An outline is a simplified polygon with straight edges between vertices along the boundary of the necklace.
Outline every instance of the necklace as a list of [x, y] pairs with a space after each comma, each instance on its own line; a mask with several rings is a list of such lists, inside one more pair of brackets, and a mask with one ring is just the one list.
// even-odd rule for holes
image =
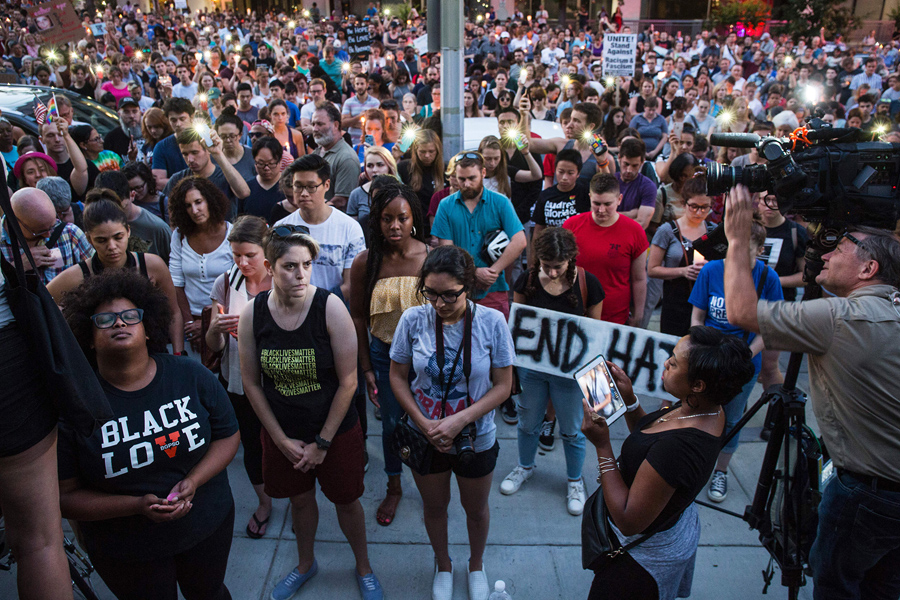
[[666, 418], [664, 417], [659, 419], [658, 422], [667, 422], [672, 419], [676, 420], [680, 420], [693, 418], [707, 416], [717, 416], [720, 412], [716, 412], [712, 413], [707, 413], [682, 416], [671, 418]]

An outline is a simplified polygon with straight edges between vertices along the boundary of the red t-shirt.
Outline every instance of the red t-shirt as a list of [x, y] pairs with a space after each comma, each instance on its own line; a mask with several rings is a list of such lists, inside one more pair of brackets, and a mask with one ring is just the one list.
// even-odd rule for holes
[[636, 221], [621, 214], [613, 226], [601, 227], [594, 222], [591, 211], [568, 218], [562, 226], [575, 234], [579, 253], [575, 263], [599, 279], [606, 294], [601, 315], [602, 320], [625, 325], [628, 318], [631, 299], [631, 266], [633, 261], [648, 250], [649, 245], [645, 231]]

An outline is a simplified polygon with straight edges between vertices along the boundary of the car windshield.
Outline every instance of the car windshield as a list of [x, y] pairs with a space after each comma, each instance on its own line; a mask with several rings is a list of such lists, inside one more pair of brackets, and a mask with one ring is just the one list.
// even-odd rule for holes
[[[73, 121], [89, 124], [95, 128], [101, 136], [105, 138], [107, 134], [119, 124], [118, 118], [115, 112], [97, 103], [77, 97], [66, 94], [73, 106]], [[16, 111], [21, 113], [29, 119], [33, 119], [34, 105], [34, 94], [32, 90], [37, 93], [37, 97], [46, 105], [52, 96], [42, 89], [23, 86], [0, 86], [0, 111]], [[62, 94], [58, 92], [57, 97]]]

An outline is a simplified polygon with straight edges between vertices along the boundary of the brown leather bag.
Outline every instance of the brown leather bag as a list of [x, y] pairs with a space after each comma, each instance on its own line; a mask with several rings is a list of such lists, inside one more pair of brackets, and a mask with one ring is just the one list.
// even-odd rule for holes
[[224, 352], [224, 348], [217, 352], [210, 349], [206, 342], [206, 334], [209, 329], [214, 305], [207, 305], [202, 309], [201, 316], [200, 348], [201, 362], [208, 369], [215, 373], [220, 372], [221, 360]]

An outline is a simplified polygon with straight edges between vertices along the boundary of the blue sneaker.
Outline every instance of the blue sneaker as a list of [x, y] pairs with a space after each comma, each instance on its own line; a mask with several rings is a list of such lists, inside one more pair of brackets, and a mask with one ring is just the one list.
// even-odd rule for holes
[[356, 575], [359, 587], [363, 600], [383, 600], [383, 591], [380, 583], [374, 573], [370, 573], [361, 577], [358, 573]]
[[299, 588], [316, 574], [318, 570], [317, 561], [314, 560], [313, 564], [306, 573], [300, 574], [296, 567], [282, 580], [276, 585], [271, 595], [271, 600], [287, 600], [295, 595]]

